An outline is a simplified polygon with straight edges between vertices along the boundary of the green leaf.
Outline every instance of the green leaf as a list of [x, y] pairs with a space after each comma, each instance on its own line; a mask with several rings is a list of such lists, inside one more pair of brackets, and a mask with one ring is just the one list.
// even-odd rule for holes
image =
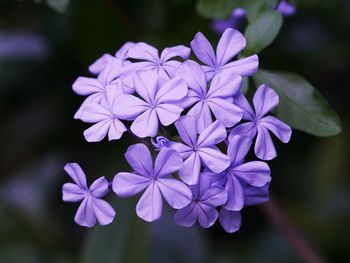
[[270, 44], [271, 44], [278, 34], [282, 25], [283, 19], [281, 14], [277, 11], [271, 10], [261, 14], [253, 21], [248, 25], [245, 32], [245, 36], [247, 41], [247, 47], [244, 53], [246, 55], [254, 54], [259, 52]]
[[234, 8], [242, 6], [242, 0], [199, 0], [197, 4], [197, 9], [198, 13], [204, 17], [208, 18], [212, 18], [223, 19], [227, 18], [231, 15], [232, 11]]
[[276, 113], [278, 117], [296, 129], [318, 136], [332, 136], [341, 133], [341, 123], [339, 118], [336, 113], [331, 107], [326, 100], [318, 91], [299, 75], [292, 73], [275, 71], [259, 70], [253, 77], [254, 81], [259, 85], [265, 83], [277, 92], [280, 97], [280, 103], [276, 110]]
[[[125, 202], [117, 210], [117, 211], [117, 216], [111, 224], [106, 226], [97, 226], [90, 230], [83, 248], [82, 256], [80, 262], [83, 263], [94, 263], [98, 262], [111, 263], [136, 262], [147, 262], [148, 240], [148, 235], [146, 223], [137, 218], [134, 207], [136, 205], [128, 200], [123, 200], [119, 202]], [[118, 211], [123, 211], [119, 214]]]
[[64, 13], [68, 7], [68, 5], [70, 0], [47, 0], [47, 5], [57, 12], [60, 13]]
[[246, 10], [248, 21], [251, 22], [260, 14], [267, 11], [271, 11], [276, 4], [277, 4], [278, 0], [247, 0], [249, 1], [245, 1], [243, 6]]

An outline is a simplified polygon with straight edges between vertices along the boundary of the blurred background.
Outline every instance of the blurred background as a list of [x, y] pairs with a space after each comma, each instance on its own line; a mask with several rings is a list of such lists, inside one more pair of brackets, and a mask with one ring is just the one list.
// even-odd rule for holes
[[[62, 168], [66, 162], [79, 162], [86, 172], [90, 181], [103, 175], [110, 179], [119, 171], [127, 169], [123, 155], [131, 140], [95, 143], [86, 143], [82, 132], [89, 126], [72, 118], [83, 99], [72, 92], [71, 85], [78, 76], [89, 76], [87, 66], [104, 53], [114, 53], [125, 41], [145, 41], [159, 48], [179, 44], [188, 45], [196, 32], [201, 31], [214, 43], [220, 38], [210, 29], [210, 20], [202, 18], [196, 13], [196, 0], [131, 0], [125, 1], [97, 0], [0, 0], [0, 103], [1, 133], [0, 152], [0, 262], [182, 262], [219, 262], [302, 262], [286, 239], [268, 219], [259, 206], [243, 210], [243, 226], [236, 234], [226, 234], [217, 223], [211, 230], [179, 228], [173, 222], [172, 211], [165, 210], [161, 220], [151, 225], [138, 219], [134, 210], [137, 199], [117, 199], [111, 192], [108, 197], [117, 211], [116, 221], [107, 227], [83, 228], [73, 223], [77, 204], [62, 203], [61, 198], [61, 187], [68, 179]], [[326, 1], [305, 0], [297, 2], [297, 11], [294, 16], [286, 18], [281, 32], [275, 42], [260, 54], [260, 63], [263, 68], [293, 71], [302, 75], [320, 91], [339, 114], [343, 124], [343, 133], [332, 138], [318, 138], [295, 130], [290, 145], [277, 144], [279, 156], [270, 163], [273, 177], [271, 192], [289, 219], [327, 262], [350, 262], [350, 180], [349, 176], [350, 134], [349, 102], [350, 54], [350, 2], [343, 0]]]

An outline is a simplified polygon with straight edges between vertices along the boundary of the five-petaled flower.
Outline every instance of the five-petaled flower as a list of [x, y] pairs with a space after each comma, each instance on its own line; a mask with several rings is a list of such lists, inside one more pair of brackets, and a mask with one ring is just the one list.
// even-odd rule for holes
[[248, 121], [248, 122], [235, 126], [230, 133], [228, 140], [230, 140], [236, 135], [246, 135], [253, 139], [257, 136], [254, 150], [257, 157], [263, 160], [270, 160], [276, 157], [277, 155], [272, 139], [269, 133], [270, 130], [276, 137], [284, 143], [288, 143], [291, 137], [292, 130], [289, 126], [275, 117], [271, 116], [266, 116], [266, 114], [273, 110], [279, 104], [279, 98], [276, 92], [264, 84], [259, 86], [253, 97], [254, 111], [245, 97], [241, 94], [237, 95], [234, 100], [236, 104], [244, 110], [243, 119]]
[[138, 216], [146, 221], [150, 222], [160, 218], [162, 211], [163, 204], [162, 197], [164, 197], [168, 204], [175, 209], [180, 209], [186, 206], [191, 202], [192, 196], [191, 192], [187, 185], [176, 179], [170, 177], [171, 174], [178, 171], [182, 166], [183, 162], [180, 156], [174, 150], [167, 148], [162, 149], [156, 158], [154, 166], [149, 149], [143, 144], [137, 144], [129, 147], [125, 155], [126, 159], [135, 172], [131, 173], [121, 172], [114, 177], [113, 184], [113, 189], [116, 194], [121, 197], [125, 197], [132, 196], [144, 190], [145, 190], [137, 205], [136, 210]]
[[64, 169], [75, 183], [65, 183], [62, 189], [63, 201], [70, 202], [78, 202], [82, 201], [77, 211], [75, 218], [76, 223], [82, 226], [91, 227], [95, 225], [97, 220], [100, 225], [106, 225], [112, 222], [115, 216], [115, 211], [107, 202], [101, 199], [103, 197], [109, 192], [108, 186], [108, 182], [103, 176], [94, 181], [90, 187], [88, 188], [85, 175], [80, 166], [75, 163], [67, 163], [64, 168]]

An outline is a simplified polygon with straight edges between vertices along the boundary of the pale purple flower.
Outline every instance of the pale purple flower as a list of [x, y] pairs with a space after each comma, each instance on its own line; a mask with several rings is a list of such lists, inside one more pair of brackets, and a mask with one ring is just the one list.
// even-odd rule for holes
[[127, 130], [125, 126], [118, 118], [116, 112], [116, 99], [122, 92], [120, 88], [113, 86], [107, 86], [105, 91], [105, 95], [106, 103], [101, 104], [94, 102], [90, 102], [85, 104], [81, 116], [81, 120], [88, 123], [96, 123], [92, 126], [84, 131], [84, 136], [88, 142], [96, 142], [100, 141], [108, 134], [108, 141], [121, 139], [123, 133]]
[[123, 62], [121, 59], [112, 57], [114, 58], [108, 60], [107, 65], [98, 76], [97, 78], [79, 77], [73, 84], [73, 91], [79, 95], [84, 96], [88, 96], [74, 116], [75, 119], [80, 119], [82, 115], [85, 105], [91, 102], [102, 104], [106, 104], [105, 91], [108, 86], [113, 86], [121, 91], [119, 93], [125, 93], [129, 94], [134, 92], [134, 89], [129, 85], [127, 85], [127, 81], [131, 81], [127, 78], [123, 79], [120, 78], [121, 70], [123, 66]]
[[149, 149], [143, 144], [137, 144], [129, 147], [125, 155], [126, 160], [134, 170], [134, 173], [120, 172], [114, 177], [113, 184], [113, 189], [116, 194], [121, 197], [126, 197], [135, 195], [144, 190], [145, 190], [136, 207], [136, 211], [138, 216], [146, 221], [150, 222], [159, 219], [161, 216], [163, 204], [163, 197], [172, 208], [180, 209], [186, 206], [191, 202], [192, 196], [191, 192], [187, 185], [177, 179], [169, 178], [171, 174], [178, 171], [183, 166], [183, 161], [176, 151], [166, 148], [162, 149], [159, 153], [155, 161], [154, 167], [152, 159]]
[[80, 166], [76, 163], [67, 163], [64, 168], [64, 169], [75, 183], [67, 183], [63, 185], [62, 194], [63, 192], [63, 201], [68, 202], [81, 202], [79, 207], [75, 216], [75, 222], [82, 226], [91, 227], [95, 225], [97, 220], [100, 225], [106, 225], [112, 222], [115, 216], [115, 212], [112, 206], [100, 198], [104, 197], [109, 191], [108, 186], [108, 182], [103, 176], [94, 181], [90, 187], [88, 188], [85, 175]]
[[155, 140], [152, 137], [151, 142], [153, 146], [154, 146], [157, 151], [158, 151], [164, 148], [165, 147], [167, 147], [170, 141], [166, 137], [162, 136], [157, 136]]
[[201, 163], [212, 171], [218, 173], [223, 171], [230, 165], [230, 158], [222, 153], [215, 145], [225, 140], [227, 135], [225, 128], [218, 120], [201, 132], [197, 140], [197, 128], [193, 117], [187, 116], [182, 116], [175, 124], [178, 132], [181, 138], [184, 143], [172, 142], [169, 144], [169, 148], [175, 149], [185, 161], [183, 166], [179, 172], [180, 178], [189, 185], [193, 185], [198, 183], [199, 176], [201, 169]]
[[219, 214], [215, 207], [217, 207], [224, 204], [227, 199], [227, 193], [223, 187], [216, 186], [212, 186], [209, 178], [205, 175], [201, 174], [198, 185], [189, 186], [192, 192], [192, 202], [187, 206], [177, 211], [174, 217], [175, 222], [179, 225], [187, 227], [192, 227], [197, 220], [202, 228], [208, 228], [212, 226], [218, 218]]
[[213, 122], [212, 114], [226, 127], [231, 127], [239, 122], [242, 118], [243, 112], [240, 108], [233, 104], [232, 96], [233, 96], [239, 92], [242, 81], [242, 77], [232, 72], [223, 72], [215, 76], [210, 83], [210, 87], [207, 89], [207, 83], [204, 71], [199, 64], [192, 60], [188, 60], [182, 64], [177, 73], [177, 76], [183, 77], [186, 81], [189, 87], [189, 91], [186, 97], [182, 100], [181, 105], [186, 108], [194, 104], [194, 105], [186, 115], [193, 116], [197, 126], [198, 132], [201, 132]]
[[231, 140], [228, 146], [227, 153], [230, 159], [230, 165], [226, 170], [221, 173], [216, 174], [206, 169], [204, 172], [212, 178], [213, 185], [224, 186], [228, 194], [227, 202], [222, 206], [226, 209], [232, 211], [239, 211], [245, 206], [245, 198], [244, 189], [242, 182], [244, 183], [244, 186], [262, 187], [271, 181], [269, 166], [265, 162], [259, 161], [253, 161], [244, 163], [244, 159], [250, 149], [251, 144], [252, 142], [250, 138], [246, 136], [234, 136]]
[[211, 26], [214, 31], [219, 34], [221, 34], [228, 28], [233, 28], [237, 30], [241, 27], [242, 22], [245, 20], [246, 16], [246, 12], [244, 8], [242, 8], [238, 7], [233, 10], [230, 17], [227, 19], [217, 19], [213, 20]]
[[126, 67], [125, 70], [131, 70], [135, 71], [140, 70], [145, 71], [155, 71], [158, 75], [161, 81], [166, 81], [174, 77], [175, 73], [177, 69], [181, 64], [181, 62], [172, 59], [175, 57], [181, 57], [182, 59], [186, 59], [190, 56], [191, 49], [182, 45], [175, 46], [166, 48], [161, 52], [160, 57], [158, 50], [152, 46], [142, 42], [141, 42], [134, 45], [128, 52], [128, 57], [134, 59], [138, 60], [138, 62], [135, 62]]
[[266, 116], [266, 114], [273, 110], [279, 104], [279, 98], [276, 92], [264, 84], [259, 86], [253, 97], [253, 102], [255, 110], [253, 110], [244, 95], [240, 94], [235, 97], [235, 103], [244, 110], [243, 119], [249, 121], [235, 126], [230, 133], [228, 140], [230, 140], [236, 135], [246, 135], [253, 139], [257, 136], [254, 149], [257, 157], [263, 160], [271, 160], [277, 156], [275, 148], [271, 137], [269, 131], [276, 135], [276, 137], [284, 143], [288, 143], [290, 139], [292, 131], [290, 127], [275, 117], [271, 116]]
[[296, 8], [294, 4], [287, 2], [289, 1], [284, 0], [280, 2], [277, 8], [277, 9], [282, 15], [286, 17], [294, 15], [296, 12]]
[[122, 94], [116, 98], [116, 113], [121, 119], [128, 120], [134, 120], [130, 128], [135, 135], [142, 138], [147, 137], [155, 137], [158, 131], [159, 120], [163, 126], [167, 126], [175, 122], [179, 118], [181, 113], [184, 109], [177, 103], [186, 96], [188, 89], [185, 81], [181, 78], [177, 77], [170, 80], [162, 85], [159, 83], [158, 74], [153, 71], [140, 71], [134, 74], [134, 81], [136, 92], [142, 99], [134, 95]]
[[241, 225], [241, 212], [239, 211], [231, 211], [226, 209], [222, 207], [220, 210], [219, 217], [220, 224], [221, 224], [225, 231], [229, 233], [233, 233], [239, 230]]
[[199, 60], [205, 64], [204, 69], [208, 80], [212, 79], [214, 75], [220, 72], [228, 73], [229, 72], [233, 72], [242, 76], [245, 77], [253, 75], [257, 71], [259, 62], [257, 55], [254, 55], [230, 62], [235, 57], [246, 47], [246, 41], [243, 35], [238, 31], [229, 27], [222, 35], [216, 49], [216, 54], [210, 43], [200, 31], [195, 36], [195, 37], [191, 42], [191, 46], [193, 51]]

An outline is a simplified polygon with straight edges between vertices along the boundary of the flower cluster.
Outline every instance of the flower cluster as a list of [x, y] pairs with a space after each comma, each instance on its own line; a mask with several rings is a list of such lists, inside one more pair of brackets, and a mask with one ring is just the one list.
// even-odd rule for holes
[[[161, 217], [164, 201], [175, 210], [174, 220], [178, 225], [190, 227], [198, 220], [199, 225], [205, 228], [211, 227], [218, 218], [225, 231], [232, 233], [237, 231], [241, 224], [241, 211], [245, 206], [258, 204], [268, 200], [268, 189], [271, 179], [269, 166], [265, 161], [276, 158], [276, 152], [270, 133], [274, 134], [282, 143], [287, 143], [291, 136], [291, 128], [275, 117], [268, 115], [278, 104], [278, 95], [270, 88], [264, 84], [258, 87], [252, 99], [253, 108], [241, 90], [243, 78], [253, 75], [258, 69], [258, 55], [235, 59], [247, 43], [241, 33], [229, 27], [222, 35], [215, 49], [201, 32], [197, 33], [191, 43], [191, 48], [182, 45], [166, 48], [159, 54], [157, 49], [145, 43], [126, 43], [115, 55], [105, 54], [88, 68], [96, 77], [79, 77], [73, 85], [73, 89], [78, 95], [87, 96], [74, 117], [93, 125], [84, 132], [84, 136], [88, 142], [97, 142], [106, 137], [110, 140], [119, 140], [127, 131], [142, 142], [130, 146], [125, 154], [125, 158], [131, 167], [133, 172], [119, 172], [110, 183], [103, 177], [99, 178], [88, 188], [84, 174], [79, 165], [74, 163], [66, 164], [65, 169], [75, 183], [66, 183], [63, 187], [63, 200], [69, 202], [81, 202], [74, 221], [81, 225], [91, 227], [98, 221], [102, 226], [108, 224], [115, 218], [115, 210], [103, 198], [108, 192], [110, 186], [118, 197], [124, 198], [142, 193], [136, 207], [136, 214], [145, 221], [151, 222]], [[254, 144], [255, 157], [246, 158]], [[189, 59], [192, 51], [197, 60]], [[166, 131], [166, 127], [173, 125], [176, 128]]]

